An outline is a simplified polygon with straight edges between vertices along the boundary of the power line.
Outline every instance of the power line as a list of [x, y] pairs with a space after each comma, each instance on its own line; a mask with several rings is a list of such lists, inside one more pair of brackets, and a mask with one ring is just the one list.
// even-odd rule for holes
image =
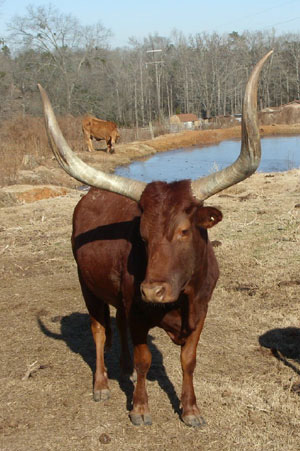
[[[291, 4], [295, 3], [299, 3], [299, 0], [291, 0], [291, 1], [278, 4], [279, 5], [274, 5], [271, 7], [267, 8], [263, 10], [258, 11], [252, 14], [249, 14], [230, 21], [220, 25], [220, 27], [224, 27], [237, 22], [255, 17], [283, 6], [285, 7]], [[272, 25], [275, 26], [279, 24], [277, 24]], [[291, 19], [290, 21], [291, 21], [295, 19]]]
[[292, 22], [296, 20], [299, 20], [300, 18], [300, 16], [296, 17], [295, 18], [280, 22], [274, 24], [274, 25], [267, 27], [269, 28], [273, 27], [287, 23]]

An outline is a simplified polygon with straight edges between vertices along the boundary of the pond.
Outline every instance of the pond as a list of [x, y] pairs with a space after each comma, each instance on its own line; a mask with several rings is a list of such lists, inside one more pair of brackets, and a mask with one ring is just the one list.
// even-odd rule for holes
[[[123, 176], [144, 181], [148, 183], [154, 180], [164, 180], [168, 182], [181, 179], [193, 179], [210, 174], [227, 166], [234, 162], [238, 156], [240, 151], [240, 141], [230, 140], [232, 141], [224, 141], [216, 145], [205, 147], [199, 147], [185, 148], [164, 152], [158, 153], [146, 160], [134, 162], [128, 166], [118, 167], [114, 173]], [[262, 157], [260, 165], [258, 169], [259, 172], [279, 172], [300, 167], [300, 136], [288, 136], [290, 137], [261, 138], [262, 152]]]

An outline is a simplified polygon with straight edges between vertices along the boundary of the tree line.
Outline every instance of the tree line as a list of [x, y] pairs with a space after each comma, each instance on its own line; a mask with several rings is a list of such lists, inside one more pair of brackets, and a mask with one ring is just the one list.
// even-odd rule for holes
[[274, 54], [261, 76], [258, 99], [260, 109], [270, 106], [277, 106], [300, 98], [300, 34], [287, 34], [276, 36], [275, 32], [251, 32], [222, 34], [201, 32], [187, 36], [174, 30], [168, 38], [155, 34], [147, 36], [141, 41], [131, 37], [126, 47], [111, 49], [109, 43], [112, 32], [100, 23], [85, 27], [71, 15], [61, 14], [50, 5], [46, 7], [28, 7], [26, 15], [14, 17], [8, 27], [9, 34], [1, 39], [0, 66], [0, 114], [2, 119], [17, 114], [41, 115], [41, 104], [36, 85], [40, 83], [47, 90], [57, 114], [78, 116], [89, 112], [101, 118], [115, 121], [121, 126], [142, 127], [151, 122], [164, 122], [173, 114], [184, 113], [193, 113], [200, 117], [208, 117], [241, 113], [244, 90], [247, 79], [255, 63], [270, 49], [274, 49]]

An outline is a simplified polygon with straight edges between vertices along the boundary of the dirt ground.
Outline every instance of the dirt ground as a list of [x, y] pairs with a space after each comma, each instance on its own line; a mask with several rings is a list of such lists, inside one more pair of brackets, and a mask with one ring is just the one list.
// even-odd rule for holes
[[[0, 275], [1, 341], [0, 368], [1, 386], [0, 449], [4, 451], [51, 450], [77, 451], [114, 450], [223, 450], [300, 450], [300, 440], [300, 170], [269, 174], [256, 174], [249, 179], [211, 198], [207, 204], [216, 206], [222, 210], [225, 219], [209, 233], [220, 265], [221, 275], [209, 307], [208, 315], [198, 348], [198, 357], [194, 383], [199, 406], [207, 424], [201, 429], [187, 428], [180, 419], [181, 370], [179, 356], [180, 351], [160, 329], [151, 329], [149, 341], [153, 359], [148, 381], [148, 392], [153, 421], [153, 426], [134, 427], [128, 417], [133, 390], [132, 383], [121, 381], [118, 362], [119, 342], [115, 333], [111, 351], [105, 356], [110, 380], [111, 399], [97, 404], [92, 399], [92, 375], [95, 357], [88, 317], [81, 294], [70, 244], [72, 212], [83, 192], [75, 188], [77, 184], [62, 173], [50, 156], [43, 170], [36, 168], [20, 176], [20, 183], [26, 183], [28, 187], [1, 188], [2, 202], [0, 210]], [[131, 145], [129, 150], [119, 147], [112, 158], [103, 152], [80, 154], [83, 159], [97, 166], [105, 163], [106, 170], [111, 170], [116, 164], [175, 146], [173, 137], [164, 137], [169, 142], [159, 146], [158, 141]], [[44, 196], [23, 195], [33, 190], [44, 190]], [[212, 130], [210, 140], [219, 140], [218, 130]], [[115, 330], [114, 310], [111, 310], [112, 324]], [[53, 184], [65, 188], [61, 193]], [[179, 141], [177, 147], [186, 145]]]

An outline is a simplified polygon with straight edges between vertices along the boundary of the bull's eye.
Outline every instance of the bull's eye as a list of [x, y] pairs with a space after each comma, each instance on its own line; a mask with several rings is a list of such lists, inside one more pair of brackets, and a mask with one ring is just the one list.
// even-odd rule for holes
[[182, 229], [180, 232], [180, 237], [183, 238], [187, 237], [189, 234], [190, 231], [187, 227], [186, 229]]

